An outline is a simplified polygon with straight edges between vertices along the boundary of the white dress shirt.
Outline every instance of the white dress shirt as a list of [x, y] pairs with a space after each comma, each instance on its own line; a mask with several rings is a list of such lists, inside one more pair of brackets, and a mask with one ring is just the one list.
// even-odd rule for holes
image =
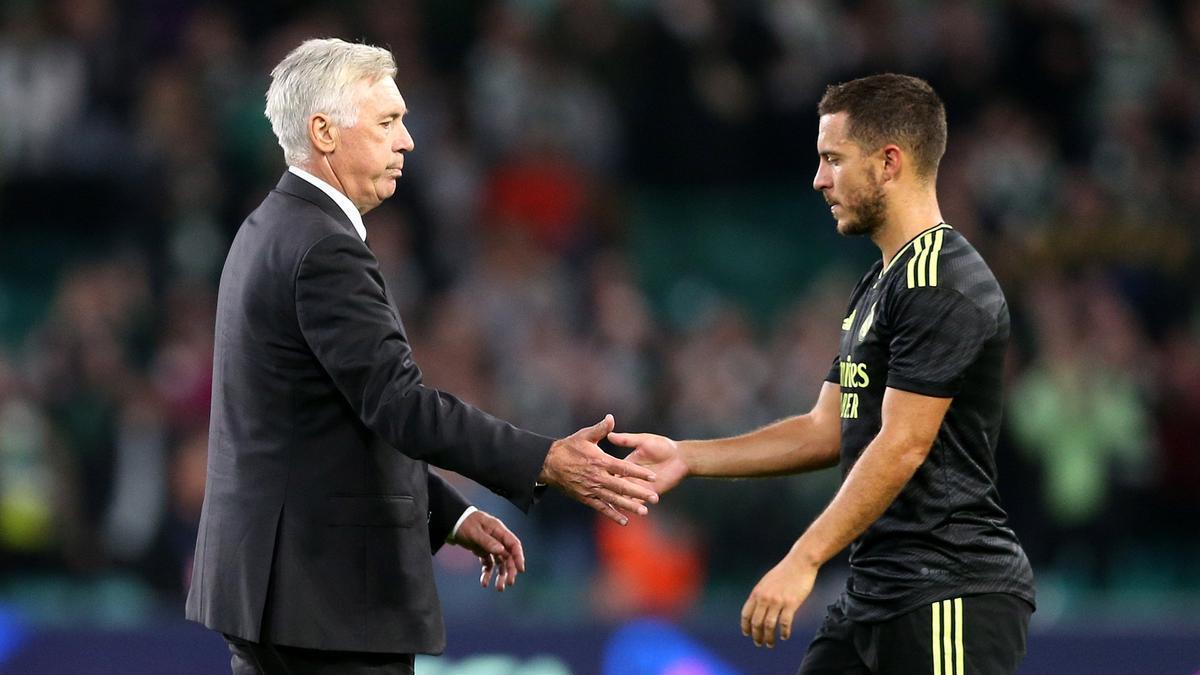
[[364, 242], [366, 241], [366, 230], [360, 213], [348, 197], [326, 182], [312, 174], [296, 166], [289, 166], [287, 170], [313, 185], [329, 196], [345, 213]]
[[454, 526], [450, 534], [447, 538], [447, 542], [456, 542], [458, 531], [463, 523], [470, 515], [478, 510], [475, 506], [468, 506], [467, 508], [460, 517]]

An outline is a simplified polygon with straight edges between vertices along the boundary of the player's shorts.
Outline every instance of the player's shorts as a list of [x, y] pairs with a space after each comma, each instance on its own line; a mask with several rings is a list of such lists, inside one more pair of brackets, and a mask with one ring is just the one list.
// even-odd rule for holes
[[809, 647], [798, 675], [965, 675], [1009, 675], [1015, 672], [1026, 651], [1026, 638], [1032, 607], [1023, 599], [1005, 593], [990, 593], [942, 600], [882, 622], [855, 622], [846, 618], [839, 604], [831, 605], [824, 622]]

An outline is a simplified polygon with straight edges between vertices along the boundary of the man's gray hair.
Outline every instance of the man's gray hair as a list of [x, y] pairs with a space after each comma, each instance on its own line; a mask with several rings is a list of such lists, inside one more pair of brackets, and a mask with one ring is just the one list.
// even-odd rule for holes
[[358, 111], [353, 89], [362, 79], [372, 83], [384, 77], [394, 77], [397, 71], [393, 56], [388, 50], [370, 45], [351, 43], [336, 38], [307, 40], [290, 52], [271, 72], [272, 81], [267, 93], [265, 113], [282, 148], [288, 165], [292, 167], [308, 160], [311, 148], [308, 132], [308, 120], [315, 113], [327, 113], [337, 126], [345, 128], [356, 125]]

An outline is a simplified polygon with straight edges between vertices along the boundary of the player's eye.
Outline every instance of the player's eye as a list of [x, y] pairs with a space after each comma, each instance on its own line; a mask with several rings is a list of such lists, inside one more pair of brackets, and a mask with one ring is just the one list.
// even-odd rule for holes
[[386, 129], [390, 129], [390, 128], [392, 124], [392, 120], [389, 119], [382, 122], [381, 125]]

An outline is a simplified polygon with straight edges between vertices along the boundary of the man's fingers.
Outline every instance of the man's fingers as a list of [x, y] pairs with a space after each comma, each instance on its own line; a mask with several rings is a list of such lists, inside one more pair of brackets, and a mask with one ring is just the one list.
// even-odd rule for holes
[[490, 585], [492, 575], [495, 569], [495, 557], [489, 554], [480, 556], [481, 568], [481, 575], [480, 579], [481, 587], [486, 588]]
[[515, 535], [506, 529], [504, 529], [501, 538], [508, 552], [508, 557], [512, 562], [512, 567], [515, 572], [525, 572], [525, 559], [521, 542]]
[[656, 493], [654, 486], [654, 484], [637, 478], [626, 478], [625, 480], [645, 489]]
[[607, 504], [620, 511], [629, 514], [646, 515], [648, 511], [647, 507], [639, 500], [629, 498], [613, 492], [605, 491], [600, 491], [597, 496]]
[[[512, 571], [524, 572], [525, 560], [521, 541], [498, 519], [493, 519], [490, 523], [489, 533], [500, 542], [504, 549], [504, 558], [512, 562]], [[510, 575], [510, 586], [514, 575]]]
[[479, 535], [476, 538], [476, 545], [486, 553], [496, 556], [500, 556], [506, 553], [506, 546], [490, 532], [485, 529], [481, 528]]
[[578, 431], [577, 435], [592, 443], [597, 443], [608, 435], [613, 430], [615, 423], [613, 416], [607, 413], [604, 418], [596, 424], [590, 427], [586, 427]]
[[479, 556], [481, 567], [480, 584], [485, 588], [493, 584], [498, 593], [515, 584], [517, 574], [524, 571], [525, 565], [522, 543], [499, 519], [481, 512], [482, 517], [478, 519], [477, 527], [472, 529], [469, 536], [470, 546]]
[[626, 525], [628, 521], [628, 517], [616, 509], [609, 503], [597, 497], [589, 497], [584, 502], [602, 515], [622, 526]]
[[658, 494], [644, 482], [635, 482], [636, 479], [631, 479], [608, 475], [601, 475], [600, 480], [600, 487], [612, 493], [631, 498], [643, 503], [653, 504], [658, 502]]
[[503, 592], [507, 586], [508, 580], [508, 574], [505, 562], [502, 558], [496, 566], [496, 577], [495, 588], [497, 592]]
[[511, 586], [515, 585], [516, 579], [519, 573], [514, 559], [510, 556], [505, 558], [504, 563], [505, 563], [506, 581], [507, 586]]
[[655, 473], [650, 469], [631, 462], [607, 455], [605, 455], [606, 459], [604, 467], [607, 472], [613, 476], [635, 478], [652, 483], [656, 478]]

